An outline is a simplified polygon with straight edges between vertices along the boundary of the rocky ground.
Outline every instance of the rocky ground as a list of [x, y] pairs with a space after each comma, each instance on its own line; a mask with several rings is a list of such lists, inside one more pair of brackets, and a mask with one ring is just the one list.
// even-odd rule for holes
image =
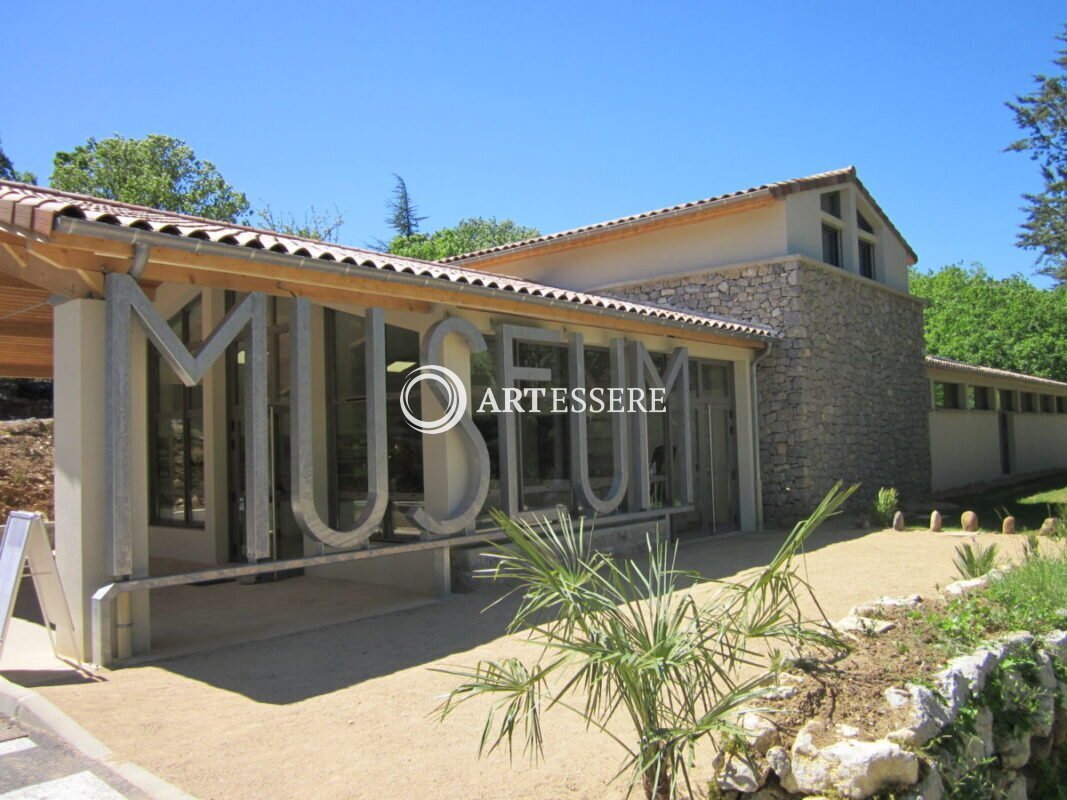
[[5, 519], [10, 510], [41, 511], [50, 521], [54, 514], [54, 491], [53, 482], [54, 456], [53, 421], [49, 419], [25, 419], [0, 422], [0, 520]]

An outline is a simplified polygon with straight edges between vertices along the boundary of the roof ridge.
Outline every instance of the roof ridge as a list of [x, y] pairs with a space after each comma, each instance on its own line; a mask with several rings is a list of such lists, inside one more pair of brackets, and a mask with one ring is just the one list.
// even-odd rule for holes
[[562, 239], [575, 235], [676, 212], [702, 207], [737, 197], [741, 197], [764, 191], [775, 193], [775, 191], [805, 183], [828, 179], [848, 177], [856, 178], [857, 169], [853, 164], [844, 167], [800, 177], [762, 184], [743, 189], [609, 219], [518, 241], [481, 249], [441, 259], [439, 263], [451, 264], [497, 252], [512, 250], [544, 242]]

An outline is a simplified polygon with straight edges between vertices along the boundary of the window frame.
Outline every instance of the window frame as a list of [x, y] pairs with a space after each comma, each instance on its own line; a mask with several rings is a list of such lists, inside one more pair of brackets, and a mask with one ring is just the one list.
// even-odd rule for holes
[[[823, 220], [821, 227], [822, 259], [824, 263], [843, 270], [844, 266], [843, 233], [842, 229]], [[832, 234], [834, 239], [836, 251], [836, 263], [828, 257], [827, 246], [827, 234]]]

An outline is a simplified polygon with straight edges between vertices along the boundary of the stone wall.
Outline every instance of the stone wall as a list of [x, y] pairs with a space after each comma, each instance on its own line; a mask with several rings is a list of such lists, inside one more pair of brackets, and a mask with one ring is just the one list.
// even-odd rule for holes
[[905, 503], [927, 496], [930, 486], [928, 384], [925, 378], [922, 309], [919, 301], [838, 270], [796, 257], [613, 288], [608, 293], [631, 299], [723, 315], [774, 326], [783, 335], [758, 368], [760, 459], [766, 525], [789, 525], [808, 513], [837, 479], [864, 484], [853, 503], [853, 511], [872, 499], [880, 486], [896, 486]]

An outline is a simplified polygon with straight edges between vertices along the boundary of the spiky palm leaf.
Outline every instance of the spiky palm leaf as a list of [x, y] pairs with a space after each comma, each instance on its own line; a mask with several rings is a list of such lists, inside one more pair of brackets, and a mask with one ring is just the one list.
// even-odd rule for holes
[[[619, 775], [629, 771], [631, 789], [642, 782], [649, 797], [664, 785], [672, 798], [683, 784], [692, 795], [690, 771], [697, 741], [714, 734], [738, 734], [731, 715], [766, 692], [783, 649], [796, 653], [804, 646], [842, 647], [819, 609], [821, 619], [811, 620], [801, 609], [801, 594], [814, 601], [810, 587], [799, 575], [795, 560], [811, 533], [838, 510], [857, 487], [842, 490], [838, 483], [809, 518], [797, 524], [769, 565], [738, 580], [701, 582], [700, 575], [677, 568], [677, 547], [649, 538], [647, 564], [615, 560], [593, 550], [581, 521], [576, 528], [564, 514], [556, 527], [544, 520], [536, 526], [495, 513], [494, 518], [508, 538], [495, 552], [496, 563], [486, 576], [515, 582], [521, 598], [509, 632], [525, 631], [529, 642], [539, 647], [539, 654], [529, 666], [516, 659], [480, 663], [474, 668], [443, 668], [461, 681], [435, 712], [442, 721], [460, 704], [482, 696], [491, 698], [479, 752], [490, 752], [502, 744], [512, 754], [515, 736], [521, 731], [523, 751], [535, 759], [543, 754], [542, 714], [556, 707], [566, 708], [618, 743], [627, 753]], [[636, 741], [628, 744], [607, 728], [615, 714], [623, 713], [634, 729]], [[754, 678], [742, 679], [745, 668], [755, 670]]]

